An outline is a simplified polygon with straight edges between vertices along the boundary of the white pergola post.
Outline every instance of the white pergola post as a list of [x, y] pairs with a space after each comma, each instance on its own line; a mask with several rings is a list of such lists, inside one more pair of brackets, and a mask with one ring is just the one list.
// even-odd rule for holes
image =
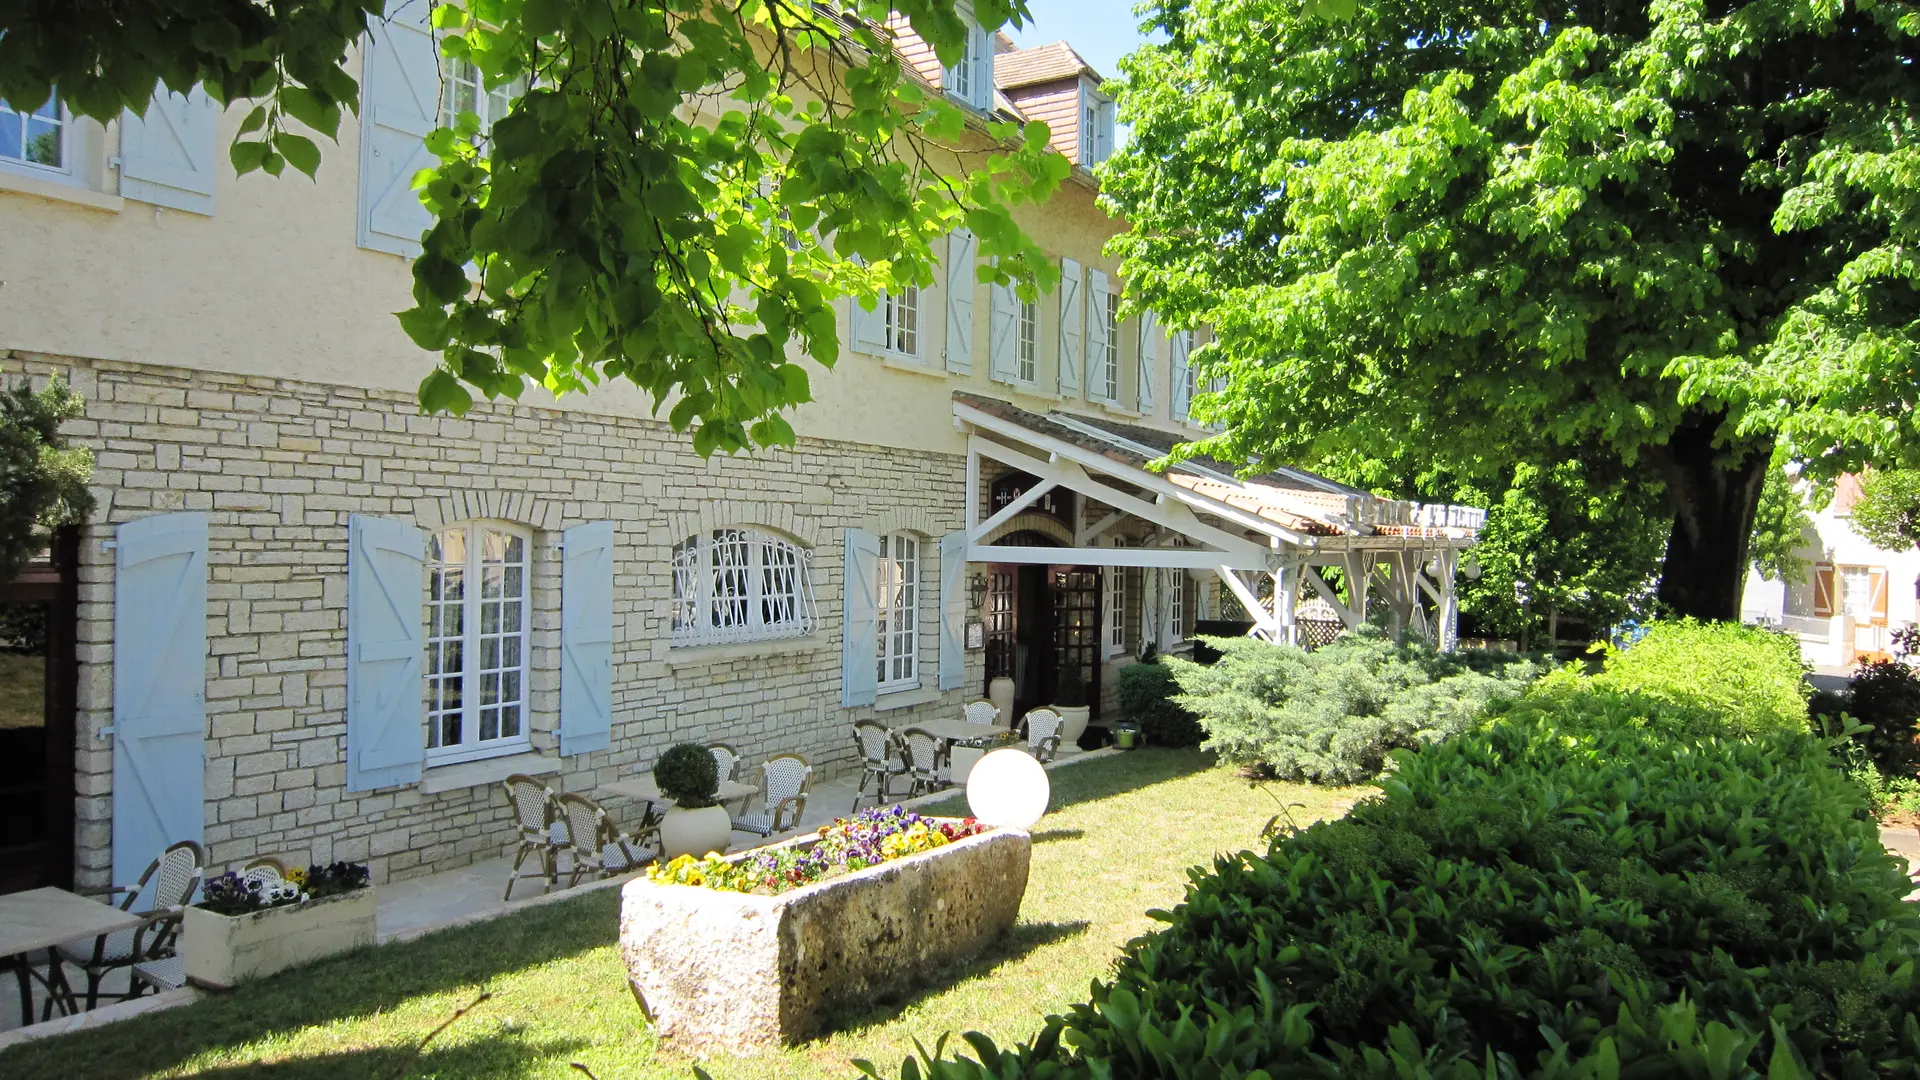
[[1347, 582], [1349, 606], [1353, 617], [1347, 622], [1350, 629], [1365, 623], [1367, 618], [1367, 604], [1374, 560], [1374, 553], [1365, 549], [1347, 552], [1344, 566]]
[[1439, 624], [1437, 628], [1437, 646], [1441, 652], [1451, 652], [1457, 647], [1458, 635], [1458, 603], [1456, 587], [1456, 573], [1458, 561], [1458, 550], [1448, 547], [1437, 556], [1440, 592]]

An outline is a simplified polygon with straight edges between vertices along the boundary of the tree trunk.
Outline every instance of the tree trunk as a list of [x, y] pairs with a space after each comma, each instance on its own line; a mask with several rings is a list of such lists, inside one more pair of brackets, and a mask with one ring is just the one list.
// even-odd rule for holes
[[1690, 416], [1664, 446], [1654, 448], [1650, 456], [1667, 486], [1668, 499], [1674, 511], [1674, 523], [1656, 595], [1661, 604], [1675, 614], [1707, 620], [1734, 620], [1739, 616], [1753, 525], [1772, 449], [1770, 443], [1744, 443], [1716, 449], [1712, 441], [1724, 418], [1723, 414]]

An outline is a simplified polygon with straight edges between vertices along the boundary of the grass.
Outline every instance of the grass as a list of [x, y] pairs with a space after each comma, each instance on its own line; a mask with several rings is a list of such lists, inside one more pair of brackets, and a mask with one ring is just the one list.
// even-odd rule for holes
[[[576, 1061], [600, 1079], [691, 1076], [691, 1060], [657, 1048], [630, 995], [615, 944], [618, 892], [606, 891], [300, 969], [233, 993], [98, 1029], [0, 1051], [0, 1077], [168, 1077], [375, 1078], [581, 1077]], [[1281, 801], [1305, 803], [1292, 811], [1297, 821], [1340, 813], [1355, 792], [1279, 785], [1260, 792], [1197, 752], [1150, 750], [1054, 772], [1053, 812], [1036, 829], [1032, 873], [1020, 921], [998, 947], [915, 996], [838, 1019], [834, 1034], [784, 1052], [704, 1063], [716, 1080], [777, 1080], [853, 1075], [852, 1057], [894, 1069], [920, 1039], [929, 1045], [943, 1033], [978, 1029], [1006, 1043], [1032, 1034], [1042, 1017], [1086, 996], [1089, 981], [1106, 973], [1122, 943], [1153, 926], [1143, 912], [1179, 902], [1187, 868], [1252, 844]], [[417, 1050], [432, 1031], [486, 991], [490, 996]]]
[[0, 728], [20, 728], [44, 726], [45, 660], [44, 656], [0, 650]]

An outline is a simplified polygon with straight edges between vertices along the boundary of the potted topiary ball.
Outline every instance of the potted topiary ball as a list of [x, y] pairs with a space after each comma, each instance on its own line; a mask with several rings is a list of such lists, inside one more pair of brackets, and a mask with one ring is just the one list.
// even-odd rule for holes
[[673, 804], [666, 814], [660, 828], [663, 861], [685, 854], [703, 856], [710, 852], [725, 853], [730, 845], [731, 820], [725, 808], [717, 805], [718, 771], [716, 762], [708, 749], [696, 743], [682, 743], [670, 747], [654, 765], [653, 776], [662, 796]]
[[1088, 724], [1091, 710], [1087, 702], [1087, 689], [1077, 666], [1068, 666], [1061, 669], [1058, 674], [1052, 707], [1063, 719], [1058, 753], [1074, 753], [1080, 749], [1079, 741]]

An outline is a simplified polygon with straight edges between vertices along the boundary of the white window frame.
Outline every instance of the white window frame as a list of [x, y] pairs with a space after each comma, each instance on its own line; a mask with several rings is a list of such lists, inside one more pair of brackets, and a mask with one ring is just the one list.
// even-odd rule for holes
[[921, 318], [921, 294], [918, 287], [910, 285], [882, 292], [880, 308], [877, 314], [881, 320], [883, 348], [890, 355], [920, 360], [925, 334]]
[[1836, 565], [1836, 577], [1840, 594], [1837, 610], [1861, 625], [1872, 623], [1874, 619], [1874, 594], [1873, 579], [1876, 568], [1863, 565]]
[[674, 599], [668, 623], [672, 647], [715, 645], [798, 637], [813, 633], [817, 626], [811, 551], [803, 545], [778, 533], [750, 526], [729, 526], [683, 538], [673, 549]]
[[918, 688], [920, 682], [919, 641], [920, 572], [924, 542], [916, 533], [898, 532], [883, 535], [876, 571], [877, 626], [876, 669], [878, 694]]
[[1104, 384], [1102, 388], [1103, 400], [1108, 403], [1117, 404], [1119, 400], [1120, 372], [1119, 321], [1118, 316], [1119, 296], [1112, 291], [1102, 294], [1103, 317], [1106, 332]]
[[[965, 28], [965, 50], [958, 64], [942, 70], [942, 84], [948, 96], [983, 112], [992, 111], [994, 91], [993, 56], [993, 37], [984, 31], [973, 17], [969, 8], [963, 6], [961, 13]], [[983, 85], [974, 85], [974, 75], [984, 73]]]
[[1039, 313], [1037, 301], [1017, 300], [1019, 307], [1016, 317], [1016, 377], [1022, 383], [1030, 386], [1037, 384], [1037, 366], [1039, 331]]
[[1104, 134], [1106, 127], [1105, 121], [1115, 108], [1114, 102], [1100, 94], [1089, 81], [1081, 80], [1079, 122], [1080, 127], [1079, 152], [1079, 164], [1084, 168], [1091, 169], [1112, 155], [1114, 148]]
[[485, 78], [471, 61], [464, 57], [446, 57], [443, 64], [438, 115], [440, 126], [453, 128], [461, 110], [456, 110], [452, 99], [457, 86], [469, 87], [473, 95], [472, 109], [479, 121], [479, 131], [483, 137], [498, 120], [505, 116], [526, 89], [526, 79], [518, 79], [490, 90], [485, 86]]
[[5, 111], [20, 119], [22, 144], [18, 149], [21, 157], [0, 156], [0, 170], [11, 174], [69, 184], [78, 183], [79, 173], [74, 163], [73, 116], [55, 91], [51, 100], [55, 102], [58, 115], [58, 130], [57, 137], [60, 165], [50, 166], [25, 160], [25, 142], [28, 123], [27, 117], [33, 115], [6, 103]]
[[[1126, 593], [1125, 583], [1126, 567], [1110, 566], [1106, 568], [1108, 576], [1106, 594], [1106, 642], [1105, 655], [1109, 658], [1125, 654], [1126, 650], [1125, 633], [1125, 615]], [[1124, 544], [1116, 539], [1113, 546], [1117, 548]]]
[[[533, 540], [531, 531], [515, 524], [482, 518], [438, 529], [429, 541], [424, 604], [427, 616], [426, 650], [423, 660], [423, 692], [427, 714], [426, 764], [436, 766], [530, 751], [530, 673]], [[455, 711], [439, 708], [431, 690], [451, 672], [439, 671], [446, 655], [445, 646], [459, 642], [460, 667], [459, 742], [445, 745], [444, 721]], [[436, 577], [453, 568], [461, 571], [460, 636], [442, 635], [443, 621], [435, 617], [448, 604], [435, 598]], [[482, 540], [489, 531], [520, 540], [523, 557], [519, 563], [488, 562]], [[500, 710], [502, 720], [508, 707], [517, 709], [517, 732], [481, 739], [483, 711], [491, 707]], [[435, 557], [440, 536], [456, 532], [464, 533], [465, 558], [457, 564]], [[489, 674], [498, 677], [503, 688], [510, 674], [518, 680], [518, 693], [510, 700], [502, 690], [496, 692], [500, 699], [491, 705], [483, 701], [483, 685]], [[484, 631], [485, 608], [492, 601], [502, 605], [501, 630], [491, 636]], [[486, 568], [500, 566], [503, 592], [497, 599], [485, 596]], [[492, 668], [481, 666], [487, 637], [497, 637], [501, 654]], [[520, 569], [520, 587], [516, 596], [504, 594], [509, 569]], [[512, 601], [520, 605], [517, 624], [507, 628], [504, 607]], [[502, 664], [509, 640], [517, 640], [518, 664]]]
[[1163, 643], [1163, 651], [1172, 649], [1185, 640], [1186, 618], [1184, 593], [1188, 575], [1186, 571], [1181, 569], [1169, 570], [1169, 585], [1171, 590], [1168, 603], [1169, 617], [1167, 623], [1167, 629], [1169, 640]]

